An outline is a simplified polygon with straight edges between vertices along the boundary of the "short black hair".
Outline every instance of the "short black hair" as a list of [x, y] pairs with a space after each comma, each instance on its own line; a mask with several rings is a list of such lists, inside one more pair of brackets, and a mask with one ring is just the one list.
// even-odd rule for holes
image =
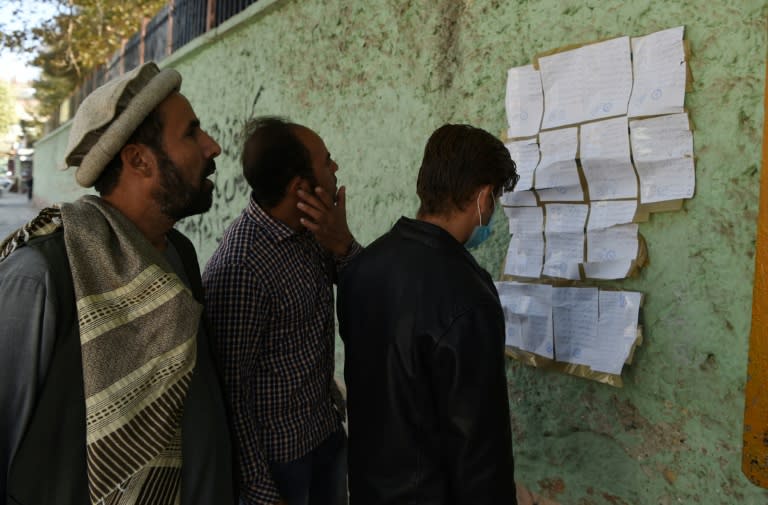
[[[128, 140], [124, 145], [135, 144], [145, 144], [157, 153], [163, 152], [162, 139], [163, 123], [157, 108], [155, 108], [136, 129]], [[122, 170], [121, 149], [118, 152], [107, 164], [97, 179], [94, 184], [94, 188], [100, 195], [104, 196], [108, 195], [113, 191], [117, 184]]]
[[302, 127], [285, 118], [274, 116], [265, 116], [251, 119], [245, 126], [245, 140], [241, 158], [243, 173], [251, 188], [254, 200], [263, 208], [273, 208], [284, 198], [289, 182], [297, 176], [313, 180], [312, 163], [310, 153], [298, 136], [297, 129]]
[[502, 189], [511, 192], [518, 178], [515, 162], [511, 158], [508, 150], [501, 141], [486, 131], [469, 125], [461, 124], [446, 124], [437, 129], [430, 137], [425, 147], [424, 156], [417, 179], [417, 193], [421, 202], [418, 215], [436, 215], [447, 214], [455, 210], [463, 210], [478, 187], [489, 184], [493, 186], [495, 195], [499, 195]]

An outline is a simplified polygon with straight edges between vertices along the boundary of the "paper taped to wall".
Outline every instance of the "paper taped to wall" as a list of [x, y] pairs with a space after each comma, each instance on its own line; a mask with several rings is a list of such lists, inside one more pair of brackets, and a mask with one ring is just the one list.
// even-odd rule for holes
[[544, 102], [540, 74], [532, 65], [508, 69], [505, 105], [508, 122], [507, 138], [536, 136], [540, 127]]
[[547, 129], [626, 114], [633, 82], [629, 37], [625, 36], [542, 57], [538, 59], [545, 99], [545, 104], [542, 129]]
[[588, 366], [592, 371], [619, 375], [638, 337], [639, 311], [643, 296], [639, 292], [606, 290], [593, 287], [554, 287], [549, 285], [499, 281], [496, 285], [504, 312], [506, 329], [506, 345], [524, 351], [560, 362]]
[[683, 111], [686, 82], [686, 65], [683, 41], [684, 27], [681, 26], [657, 32], [643, 37], [632, 37], [631, 44], [633, 63], [634, 82], [627, 115], [631, 117], [679, 113]]
[[686, 112], [646, 119], [630, 121], [630, 137], [633, 155], [640, 183], [640, 203], [644, 204], [692, 197], [695, 189], [695, 176], [693, 152], [693, 138]]
[[622, 116], [583, 125], [580, 128], [580, 160], [588, 186], [589, 196], [591, 200], [605, 200], [627, 198], [637, 198], [638, 191], [637, 184], [637, 178], [630, 157], [630, 145], [628, 131], [628, 124], [626, 116]]

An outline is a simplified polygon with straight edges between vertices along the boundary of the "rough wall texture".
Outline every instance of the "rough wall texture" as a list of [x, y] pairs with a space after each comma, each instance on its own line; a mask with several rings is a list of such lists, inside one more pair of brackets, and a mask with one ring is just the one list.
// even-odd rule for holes
[[[222, 143], [214, 210], [179, 224], [196, 241], [203, 262], [209, 257], [226, 226], [245, 204], [248, 190], [237, 169], [238, 135], [244, 120], [252, 114], [282, 114], [317, 129], [341, 167], [338, 177], [348, 188], [349, 222], [359, 241], [367, 243], [388, 229], [400, 215], [412, 215], [416, 209], [415, 180], [423, 146], [430, 132], [444, 122], [470, 122], [497, 134], [505, 125], [503, 102], [506, 68], [528, 63], [536, 53], [564, 45], [623, 35], [640, 35], [683, 24], [692, 50], [690, 61], [695, 83], [685, 102], [693, 120], [697, 171], [696, 195], [681, 212], [655, 215], [639, 229], [647, 240], [651, 261], [638, 278], [616, 285], [645, 292], [645, 343], [626, 372], [623, 390], [567, 376], [532, 369], [510, 361], [508, 369], [510, 403], [519, 480], [563, 503], [580, 505], [766, 504], [768, 492], [750, 484], [740, 471], [743, 399], [753, 275], [755, 226], [758, 207], [766, 46], [766, 1], [758, 0], [715, 1], [521, 0], [433, 0], [357, 2], [280, 0], [264, 11], [252, 8], [243, 23], [212, 35], [169, 63], [184, 74], [183, 88], [210, 133]], [[499, 271], [507, 241], [503, 219], [498, 219], [494, 238], [476, 252], [478, 260], [494, 274]], [[43, 185], [44, 147], [59, 140], [41, 141], [37, 162], [43, 198], [59, 200], [62, 181]], [[57, 146], [49, 159], [61, 159]]]

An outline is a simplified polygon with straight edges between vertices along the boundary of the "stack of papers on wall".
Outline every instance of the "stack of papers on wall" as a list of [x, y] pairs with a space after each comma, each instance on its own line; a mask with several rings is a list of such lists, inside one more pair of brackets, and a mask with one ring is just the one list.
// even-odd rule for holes
[[[501, 201], [504, 207], [539, 207], [544, 209], [545, 229], [527, 227], [532, 223], [523, 212], [505, 210], [510, 221], [521, 219], [520, 224], [510, 223], [510, 241], [503, 273], [514, 278], [595, 279], [622, 279], [635, 271], [639, 252], [638, 227], [631, 223], [647, 219], [649, 212], [678, 210], [683, 199], [692, 197], [695, 189], [693, 138], [687, 115], [683, 110], [687, 73], [682, 26], [640, 37], [621, 37], [539, 57], [535, 64], [508, 70], [505, 103], [508, 125], [506, 146], [518, 166], [520, 179], [514, 191], [503, 194]], [[569, 205], [589, 205], [589, 226], [580, 228], [574, 221], [568, 230], [552, 228], [561, 217], [553, 203]], [[599, 212], [607, 212], [621, 216], [611, 224], [600, 223]]]
[[515, 189], [502, 195], [501, 202], [509, 222], [510, 239], [503, 269], [504, 279], [524, 282], [501, 282], [497, 285], [506, 320], [506, 341], [512, 355], [537, 366], [536, 355], [551, 360], [564, 371], [602, 381], [616, 379], [639, 337], [638, 318], [642, 294], [630, 291], [613, 291], [573, 284], [586, 279], [613, 280], [629, 277], [644, 263], [645, 249], [636, 224], [648, 219], [649, 213], [679, 210], [684, 199], [693, 197], [695, 189], [693, 136], [684, 103], [688, 74], [683, 26], [638, 37], [620, 37], [591, 44], [557, 50], [536, 58], [533, 64], [508, 69], [505, 100], [506, 121], [505, 144], [517, 166], [520, 179]]
[[511, 282], [498, 282], [497, 287], [505, 316], [506, 332], [506, 345], [517, 349], [562, 362], [588, 366], [593, 371], [619, 375], [629, 356], [638, 334], [639, 309], [642, 299], [641, 293], [629, 291], [611, 291], [590, 287], [555, 287], [548, 285]]

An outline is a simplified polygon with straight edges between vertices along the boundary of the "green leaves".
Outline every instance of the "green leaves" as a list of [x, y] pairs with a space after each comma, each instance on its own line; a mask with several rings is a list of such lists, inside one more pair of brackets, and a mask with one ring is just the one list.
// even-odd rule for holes
[[[40, 80], [34, 83], [43, 116], [54, 112], [58, 106], [93, 69], [108, 62], [124, 41], [140, 30], [143, 17], [151, 18], [166, 4], [166, 0], [23, 0], [7, 0], [17, 5], [14, 10], [15, 19], [0, 22], [2, 32], [1, 49], [31, 52], [34, 56], [32, 62], [42, 70]], [[31, 24], [24, 21], [32, 16], [27, 12], [36, 7], [41, 11], [54, 12], [54, 16]]]

